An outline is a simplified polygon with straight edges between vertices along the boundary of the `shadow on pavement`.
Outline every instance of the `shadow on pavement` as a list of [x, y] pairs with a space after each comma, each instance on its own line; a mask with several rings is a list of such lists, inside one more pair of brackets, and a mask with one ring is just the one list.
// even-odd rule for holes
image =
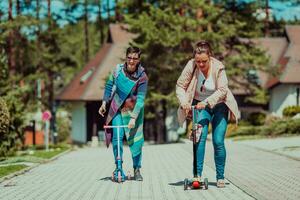
[[[97, 180], [100, 181], [109, 181], [114, 182], [116, 181], [112, 181], [112, 177], [111, 176], [109, 177], [104, 177]], [[135, 181], [135, 180], [132, 176], [129, 180], [128, 177], [129, 176], [126, 176], [125, 181]]]
[[[169, 183], [169, 185], [176, 186], [183, 186], [184, 185], [184, 181], [180, 181], [173, 183]], [[210, 186], [214, 186], [217, 187], [216, 182], [208, 182], [209, 187]], [[229, 185], [231, 183], [225, 183], [225, 185]]]
[[111, 181], [113, 179], [110, 177], [105, 177], [103, 178], [97, 180], [99, 181]]

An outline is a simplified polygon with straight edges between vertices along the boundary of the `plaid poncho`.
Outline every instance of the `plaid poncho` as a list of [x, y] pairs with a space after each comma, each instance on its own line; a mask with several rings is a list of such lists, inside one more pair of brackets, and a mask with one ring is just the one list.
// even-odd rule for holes
[[[148, 78], [143, 67], [139, 64], [137, 71], [133, 75], [129, 76], [126, 73], [124, 69], [125, 64], [119, 64], [110, 76], [106, 83], [104, 95], [103, 100], [110, 103], [110, 107], [108, 113], [106, 124], [110, 124], [117, 111], [120, 110], [122, 115], [123, 125], [127, 125], [131, 117], [136, 118], [136, 123], [135, 127], [131, 129], [125, 128], [125, 134], [130, 148], [133, 155], [134, 156], [140, 153], [142, 146], [144, 142], [143, 129], [144, 107], [144, 102], [147, 90]], [[106, 130], [106, 143], [108, 147], [111, 140], [111, 131]]]

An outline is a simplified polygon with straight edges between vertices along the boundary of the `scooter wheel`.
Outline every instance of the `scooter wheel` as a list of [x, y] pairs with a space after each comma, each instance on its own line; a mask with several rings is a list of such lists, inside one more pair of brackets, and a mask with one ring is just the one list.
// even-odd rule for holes
[[207, 190], [208, 188], [208, 179], [206, 177], [204, 180], [204, 189]]
[[132, 174], [128, 173], [127, 178], [129, 180], [131, 180], [131, 175]]
[[184, 190], [187, 190], [188, 188], [188, 179], [186, 177], [184, 180]]
[[195, 181], [192, 183], [193, 189], [199, 189], [200, 187], [200, 183], [197, 181]]
[[120, 170], [118, 173], [118, 183], [121, 183], [122, 182], [122, 178]]

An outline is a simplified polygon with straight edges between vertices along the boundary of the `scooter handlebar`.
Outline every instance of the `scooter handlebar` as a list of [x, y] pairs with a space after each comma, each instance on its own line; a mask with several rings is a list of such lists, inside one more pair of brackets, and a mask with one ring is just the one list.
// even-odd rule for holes
[[104, 125], [104, 129], [117, 128], [128, 128], [128, 125], [113, 125], [115, 126], [111, 125]]
[[[194, 106], [191, 106], [191, 109], [201, 110], [202, 109], [197, 109], [196, 105], [192, 105]], [[180, 106], [181, 109], [184, 109], [182, 108], [184, 107]]]

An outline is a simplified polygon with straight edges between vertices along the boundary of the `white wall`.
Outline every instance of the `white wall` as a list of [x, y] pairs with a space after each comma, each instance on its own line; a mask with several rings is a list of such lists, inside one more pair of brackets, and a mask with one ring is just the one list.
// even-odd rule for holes
[[71, 137], [73, 141], [82, 143], [86, 143], [87, 141], [87, 134], [86, 113], [85, 103], [73, 103], [72, 108], [72, 130]]
[[271, 113], [277, 116], [282, 116], [282, 112], [284, 108], [288, 106], [292, 106], [297, 105], [297, 88], [300, 88], [300, 85], [286, 84], [281, 84], [277, 86], [270, 91], [270, 100], [269, 109], [270, 113]]
[[181, 134], [185, 134], [186, 130], [186, 123], [184, 123], [183, 127], [180, 127], [178, 122], [177, 119], [177, 109], [173, 109], [168, 109], [167, 111], [167, 115], [165, 121], [166, 128], [167, 134], [167, 142], [174, 142], [178, 141], [179, 137]]

